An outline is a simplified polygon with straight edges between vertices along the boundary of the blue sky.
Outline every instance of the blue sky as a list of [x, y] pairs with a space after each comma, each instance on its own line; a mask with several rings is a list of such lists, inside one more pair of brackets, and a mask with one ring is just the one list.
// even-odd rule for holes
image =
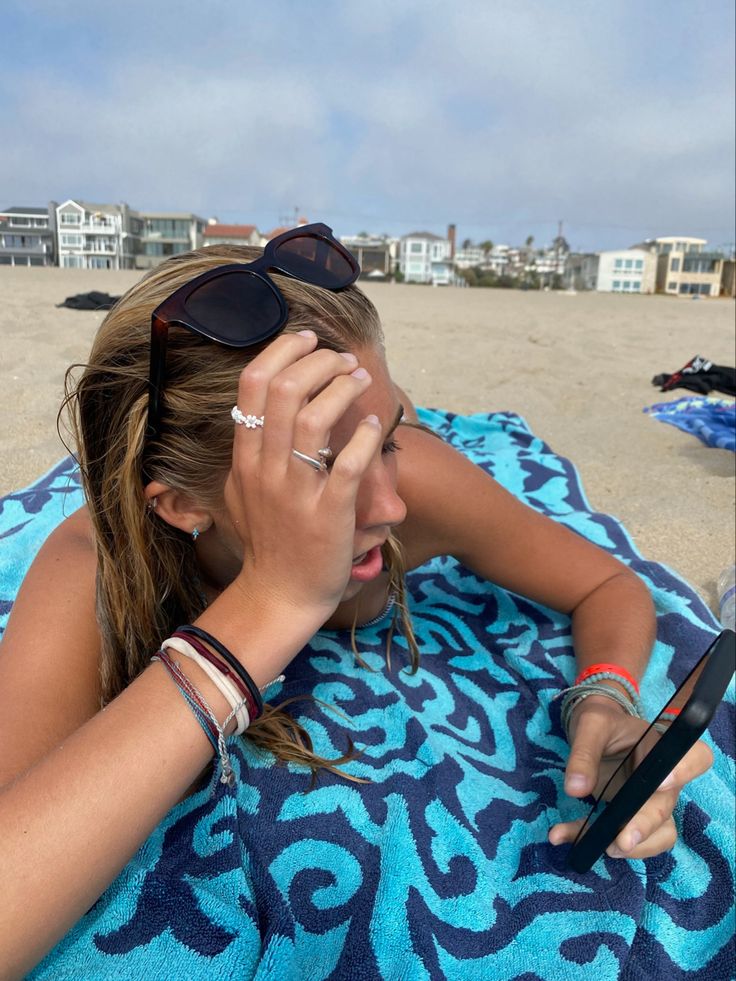
[[127, 201], [133, 208], [179, 210], [269, 229], [296, 211], [331, 224], [338, 233], [440, 231], [455, 221], [459, 239], [519, 243], [531, 233], [540, 245], [551, 240], [562, 218], [564, 234], [575, 249], [620, 247], [657, 234], [699, 234], [715, 245], [734, 241], [734, 6], [732, 0], [428, 0], [146, 0], [4, 0], [0, 17], [0, 208], [77, 197], [95, 202]]

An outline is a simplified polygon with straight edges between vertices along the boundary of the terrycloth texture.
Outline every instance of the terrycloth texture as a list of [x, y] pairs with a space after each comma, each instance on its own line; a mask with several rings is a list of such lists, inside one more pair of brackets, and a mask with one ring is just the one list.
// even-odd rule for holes
[[[300, 979], [426, 979], [547, 981], [720, 979], [733, 978], [733, 764], [734, 696], [732, 687], [708, 734], [716, 765], [682, 795], [676, 814], [681, 836], [673, 852], [645, 861], [602, 860], [585, 876], [564, 867], [566, 850], [545, 842], [550, 824], [582, 814], [585, 806], [565, 796], [562, 785], [567, 752], [553, 695], [575, 676], [568, 619], [481, 581], [451, 559], [437, 559], [409, 575], [411, 610], [422, 653], [420, 671], [408, 674], [402, 638], [394, 640], [392, 672], [385, 669], [383, 656], [388, 620], [358, 632], [360, 652], [372, 671], [356, 666], [345, 632], [321, 632], [289, 667], [279, 697], [312, 692], [343, 715], [306, 700], [298, 710], [320, 753], [335, 757], [352, 737], [365, 753], [345, 769], [372, 782], [358, 785], [327, 773], [312, 793], [303, 767], [278, 765], [246, 744], [233, 752], [241, 780], [235, 790], [202, 791], [176, 806], [94, 907], [29, 977], [36, 979]], [[643, 560], [616, 519], [591, 512], [572, 464], [554, 455], [517, 416], [503, 413], [465, 417], [424, 410], [422, 418], [520, 497], [628, 562], [649, 583], [658, 609], [658, 640], [642, 691], [650, 715], [663, 704], [716, 633], [715, 619], [693, 591], [666, 568]], [[21, 524], [26, 500], [45, 534], [58, 519], [66, 478], [58, 475], [40, 493], [50, 495], [39, 514], [38, 488], [3, 503], [0, 528]], [[28, 524], [17, 535], [32, 535]]]
[[694, 435], [708, 446], [736, 451], [736, 402], [727, 400], [697, 397], [685, 397], [671, 402], [656, 404], [643, 410], [660, 421], [669, 424]]

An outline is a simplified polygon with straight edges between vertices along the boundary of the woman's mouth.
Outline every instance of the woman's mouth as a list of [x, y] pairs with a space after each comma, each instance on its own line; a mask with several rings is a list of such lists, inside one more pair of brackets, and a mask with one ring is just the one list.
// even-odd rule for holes
[[367, 582], [374, 579], [379, 575], [383, 568], [383, 558], [380, 545], [377, 545], [366, 552], [360, 554], [353, 559], [350, 579], [353, 581], [362, 582]]

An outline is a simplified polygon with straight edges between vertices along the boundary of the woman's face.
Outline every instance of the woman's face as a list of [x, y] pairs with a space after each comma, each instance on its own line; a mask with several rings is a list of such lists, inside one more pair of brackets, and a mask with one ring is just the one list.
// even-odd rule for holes
[[394, 526], [402, 522], [406, 515], [406, 507], [397, 493], [397, 469], [395, 433], [403, 412], [383, 355], [378, 349], [371, 347], [354, 351], [361, 365], [371, 374], [371, 384], [349, 409], [332, 431], [330, 444], [336, 456], [346, 444], [359, 422], [369, 414], [375, 414], [380, 420], [383, 437], [380, 450], [374, 457], [361, 482], [356, 503], [356, 525], [351, 578], [343, 597], [343, 601], [353, 598], [366, 583], [374, 580], [383, 568], [379, 550]]
[[[382, 431], [382, 443], [363, 476], [356, 499], [356, 522], [353, 545], [353, 568], [342, 601], [354, 598], [367, 583], [376, 578], [383, 568], [379, 550], [388, 537], [392, 528], [404, 520], [406, 509], [396, 490], [397, 478], [395, 431], [403, 411], [381, 351], [371, 346], [352, 351], [371, 376], [371, 383], [332, 429], [329, 445], [336, 457], [351, 437], [360, 421], [370, 414], [378, 416]], [[198, 543], [198, 555], [204, 578], [214, 586], [222, 588], [239, 573], [243, 557], [242, 544], [238, 536], [221, 514], [215, 535], [204, 536]]]

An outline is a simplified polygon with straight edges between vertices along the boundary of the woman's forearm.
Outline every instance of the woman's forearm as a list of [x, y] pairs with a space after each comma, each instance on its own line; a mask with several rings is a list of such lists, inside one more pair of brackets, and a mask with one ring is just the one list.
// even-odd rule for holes
[[581, 602], [572, 614], [572, 630], [578, 671], [599, 663], [615, 664], [625, 669], [638, 681], [644, 674], [656, 635], [656, 623], [654, 607], [649, 593], [643, 582], [629, 570], [624, 570], [600, 585]]

